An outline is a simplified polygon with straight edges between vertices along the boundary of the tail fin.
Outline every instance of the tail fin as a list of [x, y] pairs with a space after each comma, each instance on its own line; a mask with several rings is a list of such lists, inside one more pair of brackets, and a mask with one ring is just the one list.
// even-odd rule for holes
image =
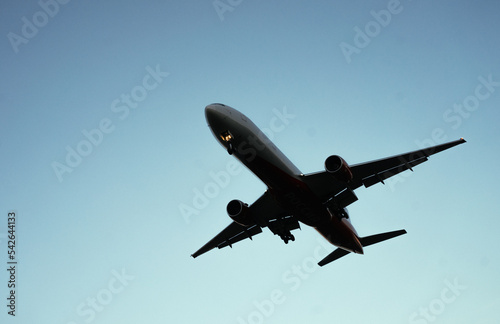
[[[365, 237], [359, 238], [360, 242], [363, 247], [378, 243], [387, 240], [407, 233], [405, 229], [389, 232], [373, 235]], [[350, 252], [341, 248], [338, 248], [328, 255], [318, 263], [319, 266], [323, 266], [344, 256], [350, 253]]]

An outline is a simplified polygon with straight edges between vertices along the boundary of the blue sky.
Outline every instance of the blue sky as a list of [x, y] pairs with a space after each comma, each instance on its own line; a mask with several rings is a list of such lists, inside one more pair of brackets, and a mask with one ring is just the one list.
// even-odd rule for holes
[[[498, 323], [500, 273], [498, 191], [500, 77], [498, 1], [335, 1], [308, 2], [230, 1], [43, 1], [1, 3], [0, 125], [1, 175], [0, 260], [7, 267], [7, 213], [16, 211], [16, 317], [9, 316], [7, 306], [0, 307], [1, 323], [180, 323], [203, 322], [232, 323], [349, 323], [372, 322], [395, 323]], [[350, 255], [321, 269], [313, 264], [332, 250], [313, 229], [304, 226], [295, 235], [297, 240], [287, 245], [268, 231], [231, 249], [214, 250], [194, 260], [189, 256], [231, 222], [224, 209], [232, 198], [252, 203], [266, 187], [244, 167], [238, 167], [214, 139], [204, 119], [204, 106], [219, 101], [242, 111], [260, 127], [271, 129], [274, 143], [305, 173], [322, 170], [325, 157], [338, 153], [351, 165], [464, 137], [469, 142], [432, 157], [426, 163], [383, 184], [357, 190], [359, 200], [348, 208], [360, 236], [404, 228], [409, 234], [366, 249], [364, 256]], [[9, 273], [0, 271], [0, 292], [5, 304]], [[226, 183], [217, 183], [213, 175], [234, 171]], [[284, 114], [290, 117], [276, 128], [276, 122]], [[188, 215], [180, 211], [187, 205], [195, 211]]]

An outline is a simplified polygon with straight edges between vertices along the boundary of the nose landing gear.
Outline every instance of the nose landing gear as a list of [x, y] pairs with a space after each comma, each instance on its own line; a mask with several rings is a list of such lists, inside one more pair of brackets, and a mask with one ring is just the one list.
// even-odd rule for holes
[[234, 152], [234, 147], [231, 141], [230, 143], [229, 141], [227, 151], [229, 155], [232, 155]]
[[231, 155], [233, 154], [235, 150], [234, 146], [232, 142], [233, 138], [234, 138], [228, 129], [227, 131], [222, 132], [220, 135], [223, 141], [227, 143], [228, 144], [227, 149], [228, 154]]

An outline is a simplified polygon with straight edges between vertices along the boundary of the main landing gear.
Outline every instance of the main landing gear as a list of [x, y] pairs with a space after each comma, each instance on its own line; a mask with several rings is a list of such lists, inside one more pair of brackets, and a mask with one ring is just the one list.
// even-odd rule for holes
[[274, 234], [279, 236], [287, 245], [289, 241], [295, 241], [295, 237], [291, 233], [290, 231], [296, 229], [300, 229], [300, 226], [297, 220], [291, 215], [281, 216], [275, 219], [268, 221], [267, 226]]
[[343, 218], [349, 219], [349, 215], [347, 209], [341, 207], [332, 199], [325, 203], [327, 209], [331, 215], [336, 216], [340, 221]]
[[285, 244], [289, 244], [288, 243], [290, 240], [292, 241], [295, 241], [295, 236], [290, 233], [286, 233], [288, 234], [284, 234], [280, 235], [281, 239], [283, 240]]

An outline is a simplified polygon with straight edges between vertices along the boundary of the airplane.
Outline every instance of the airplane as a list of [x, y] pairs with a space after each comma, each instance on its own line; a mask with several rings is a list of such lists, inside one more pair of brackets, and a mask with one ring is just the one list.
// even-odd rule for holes
[[215, 248], [224, 248], [247, 238], [251, 239], [266, 227], [286, 243], [296, 240], [291, 231], [300, 228], [300, 223], [313, 227], [330, 243], [337, 248], [318, 263], [321, 267], [350, 253], [364, 254], [364, 247], [406, 234], [405, 229], [363, 237], [360, 237], [352, 224], [346, 207], [353, 203], [358, 199], [354, 191], [362, 186], [367, 188], [378, 183], [384, 184], [384, 180], [406, 170], [412, 170], [416, 166], [428, 160], [429, 156], [465, 142], [464, 138], [427, 148], [364, 163], [350, 165], [340, 156], [332, 155], [325, 159], [324, 166], [325, 170], [309, 174], [303, 174], [269, 139], [249, 118], [235, 109], [221, 103], [214, 103], [205, 107], [205, 116], [209, 127], [220, 144], [259, 178], [264, 182], [268, 189], [251, 205], [236, 199], [229, 202], [226, 209], [232, 221], [228, 226], [191, 256], [195, 258]]

